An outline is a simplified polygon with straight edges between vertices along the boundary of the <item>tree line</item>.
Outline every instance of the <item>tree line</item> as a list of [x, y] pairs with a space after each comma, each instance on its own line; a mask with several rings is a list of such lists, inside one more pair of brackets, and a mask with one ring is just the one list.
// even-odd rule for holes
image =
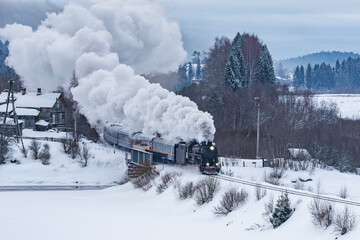
[[[261, 97], [260, 136], [260, 156], [270, 159], [281, 158], [289, 147], [300, 148], [306, 148], [312, 156], [327, 164], [344, 171], [354, 170], [356, 166], [360, 166], [360, 121], [344, 120], [339, 118], [337, 106], [333, 105], [318, 104], [312, 100], [311, 92], [291, 92], [287, 85], [276, 84], [271, 56], [265, 44], [261, 42], [257, 36], [245, 33], [237, 34], [233, 40], [226, 37], [216, 38], [213, 46], [207, 52], [202, 71], [203, 79], [199, 84], [192, 84], [178, 93], [188, 97], [198, 105], [199, 109], [211, 113], [214, 118], [216, 130], [215, 141], [222, 156], [229, 156], [245, 158], [254, 158], [256, 154], [256, 139], [257, 111], [255, 97]], [[304, 68], [304, 78], [306, 77]]]
[[350, 57], [346, 60], [341, 61], [343, 62], [336, 61], [335, 67], [332, 67], [328, 64], [323, 63], [312, 66], [309, 63], [305, 69], [303, 65], [296, 67], [293, 77], [293, 84], [295, 88], [300, 89], [305, 89], [312, 90], [318, 92], [326, 92], [330, 91], [334, 92], [341, 91], [354, 92], [360, 90], [360, 58], [352, 58]]

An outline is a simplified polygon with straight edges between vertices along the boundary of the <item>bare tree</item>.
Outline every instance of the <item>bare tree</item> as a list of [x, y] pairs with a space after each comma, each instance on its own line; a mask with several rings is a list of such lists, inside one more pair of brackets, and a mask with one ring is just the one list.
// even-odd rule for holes
[[29, 150], [31, 154], [34, 159], [39, 159], [39, 155], [41, 147], [41, 143], [39, 141], [33, 140], [32, 140], [29, 147]]

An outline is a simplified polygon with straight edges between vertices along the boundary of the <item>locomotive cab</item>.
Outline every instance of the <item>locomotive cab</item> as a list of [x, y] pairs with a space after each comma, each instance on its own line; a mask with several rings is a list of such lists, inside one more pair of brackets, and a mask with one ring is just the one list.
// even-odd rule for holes
[[221, 168], [219, 161], [218, 154], [218, 149], [212, 142], [202, 143], [201, 150], [200, 148], [202, 158], [201, 159], [200, 170], [202, 173], [209, 174], [216, 174], [220, 172], [220, 168]]

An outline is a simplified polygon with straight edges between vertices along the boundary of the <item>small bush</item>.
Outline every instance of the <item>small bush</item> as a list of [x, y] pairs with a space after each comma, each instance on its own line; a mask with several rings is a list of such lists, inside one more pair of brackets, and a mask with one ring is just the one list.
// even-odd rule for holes
[[334, 224], [334, 231], [342, 235], [343, 235], [354, 229], [356, 226], [356, 219], [354, 215], [349, 209], [347, 206], [346, 206], [343, 212], [339, 213], [336, 214], [333, 224]]
[[24, 157], [25, 158], [27, 158], [28, 153], [28, 149], [26, 147], [22, 148], [20, 146], [20, 150], [22, 154]]
[[29, 150], [31, 154], [34, 159], [39, 159], [39, 155], [41, 146], [41, 143], [35, 140], [32, 140], [29, 147]]
[[181, 174], [177, 172], [165, 172], [160, 178], [160, 183], [161, 184], [157, 185], [157, 192], [160, 193], [164, 192], [170, 185], [176, 182], [176, 180]]
[[84, 168], [85, 167], [88, 165], [88, 159], [92, 158], [91, 157], [91, 154], [88, 152], [90, 151], [88, 146], [85, 144], [83, 144], [83, 146], [80, 152], [80, 156], [83, 162], [82, 164]]
[[148, 165], [150, 166], [140, 166], [138, 171], [142, 171], [142, 173], [138, 175], [139, 176], [132, 180], [131, 181], [135, 188], [140, 188], [145, 191], [149, 190], [153, 185], [153, 180], [160, 174], [156, 171], [155, 167]]
[[198, 181], [197, 185], [196, 189], [197, 188], [195, 195], [195, 199], [197, 204], [201, 205], [208, 202], [212, 201], [213, 198], [215, 194], [219, 189], [219, 181], [216, 179], [211, 177], [207, 177]]
[[197, 186], [191, 181], [186, 183], [184, 184], [186, 185], [182, 186], [180, 185], [178, 188], [178, 195], [181, 200], [183, 200], [187, 198], [192, 198], [197, 189]]
[[220, 201], [220, 205], [214, 208], [214, 213], [220, 215], [226, 215], [231, 212], [235, 209], [240, 205], [246, 202], [246, 201], [248, 197], [248, 193], [243, 189], [239, 192], [236, 187], [232, 187], [224, 194], [222, 200]]
[[340, 190], [339, 192], [339, 196], [342, 198], [346, 199], [348, 196], [348, 192], [347, 187], [343, 185]]
[[282, 224], [289, 219], [293, 212], [293, 208], [292, 210], [290, 206], [290, 201], [287, 193], [283, 194], [282, 194], [277, 201], [276, 205], [271, 218], [270, 217], [270, 222], [271, 222], [274, 228], [276, 228], [280, 226]]
[[274, 199], [272, 195], [271, 195], [269, 200], [266, 204], [265, 202], [264, 208], [265, 206], [265, 214], [267, 215], [271, 215], [273, 213], [274, 207]]
[[310, 203], [309, 208], [310, 212], [312, 216], [313, 222], [316, 226], [328, 228], [331, 225], [333, 221], [334, 207], [332, 204], [324, 201], [320, 201], [319, 199], [315, 199]]
[[41, 161], [43, 165], [48, 165], [50, 164], [50, 160], [49, 162], [51, 156], [50, 153], [50, 146], [48, 144], [44, 144], [43, 148], [39, 153], [39, 158]]
[[255, 197], [257, 201], [261, 200], [266, 194], [266, 192], [267, 194], [266, 189], [261, 188], [261, 185], [259, 184], [257, 184], [255, 190]]
[[130, 182], [131, 178], [130, 180], [130, 177], [126, 176], [122, 179], [121, 179], [119, 183], [117, 184], [122, 185], [123, 185], [129, 182]]

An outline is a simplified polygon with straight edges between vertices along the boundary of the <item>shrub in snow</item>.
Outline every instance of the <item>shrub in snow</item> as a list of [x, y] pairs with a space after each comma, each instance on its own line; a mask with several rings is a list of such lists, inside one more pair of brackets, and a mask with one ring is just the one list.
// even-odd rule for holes
[[91, 155], [89, 152], [89, 147], [85, 144], [83, 144], [80, 154], [81, 160], [82, 158], [83, 164], [82, 162], [83, 167], [86, 167], [88, 163], [88, 159], [92, 156]]
[[135, 169], [132, 170], [136, 172], [138, 177], [137, 177], [131, 180], [131, 181], [135, 188], [140, 188], [144, 190], [145, 191], [149, 190], [153, 185], [153, 181], [159, 174], [156, 170], [154, 166], [148, 165], [144, 166], [140, 166], [136, 167], [135, 165]]
[[266, 194], [266, 189], [261, 188], [261, 185], [259, 184], [257, 184], [255, 190], [255, 197], [257, 201], [261, 200]]
[[157, 192], [160, 193], [164, 192], [171, 184], [175, 183], [177, 178], [182, 175], [180, 174], [182, 173], [174, 172], [165, 172], [160, 178], [160, 182], [157, 186]]
[[330, 203], [325, 201], [320, 201], [319, 199], [315, 199], [310, 203], [309, 208], [310, 212], [312, 216], [313, 222], [316, 226], [328, 228], [332, 223], [333, 221], [334, 210], [334, 206]]
[[29, 147], [29, 150], [31, 154], [34, 159], [39, 159], [39, 155], [41, 146], [41, 143], [35, 140], [32, 140]]
[[222, 215], [226, 215], [231, 212], [235, 209], [240, 205], [245, 203], [248, 197], [248, 193], [243, 189], [239, 192], [236, 187], [232, 187], [224, 194], [221, 201], [220, 200], [220, 205], [214, 208], [214, 213], [217, 214]]
[[39, 153], [39, 158], [41, 161], [43, 165], [49, 165], [50, 163], [50, 147], [48, 144], [44, 144], [43, 147], [43, 148]]
[[355, 215], [351, 212], [347, 206], [346, 206], [343, 212], [340, 212], [336, 214], [333, 224], [334, 224], [334, 231], [342, 235], [343, 235], [356, 228], [356, 220]]
[[265, 206], [265, 215], [269, 215], [273, 213], [274, 207], [274, 199], [272, 195], [271, 195], [269, 200], [266, 204], [265, 202], [264, 208]]
[[208, 202], [212, 201], [213, 198], [215, 194], [219, 189], [219, 185], [220, 185], [218, 180], [214, 178], [210, 177], [206, 177], [206, 178], [199, 180], [197, 184], [197, 189], [195, 195], [195, 199], [197, 203], [197, 204], [201, 205]]
[[183, 200], [187, 198], [192, 198], [195, 192], [196, 192], [197, 186], [191, 181], [184, 184], [186, 185], [183, 186], [179, 185], [178, 190], [178, 195], [181, 200]]
[[348, 194], [347, 187], [343, 185], [340, 190], [339, 192], [339, 196], [342, 198], [346, 199], [348, 196]]
[[276, 205], [271, 218], [270, 217], [270, 222], [271, 222], [274, 228], [276, 228], [289, 219], [293, 212], [293, 209], [291, 209], [290, 202], [289, 198], [287, 193], [283, 194], [282, 194], [277, 201]]
[[24, 146], [24, 148], [21, 148], [20, 146], [20, 150], [22, 154], [24, 157], [25, 158], [27, 158], [28, 153], [28, 149]]
[[71, 156], [72, 159], [74, 159], [80, 154], [80, 150], [79, 143], [78, 144], [79, 139], [73, 134], [67, 134], [66, 139], [63, 139], [62, 141], [62, 145], [64, 153], [65, 153]]
[[10, 138], [7, 134], [0, 134], [0, 164], [6, 163], [5, 162], [6, 158], [8, 153], [9, 153], [10, 148], [10, 144], [15, 141], [14, 140], [11, 136]]

